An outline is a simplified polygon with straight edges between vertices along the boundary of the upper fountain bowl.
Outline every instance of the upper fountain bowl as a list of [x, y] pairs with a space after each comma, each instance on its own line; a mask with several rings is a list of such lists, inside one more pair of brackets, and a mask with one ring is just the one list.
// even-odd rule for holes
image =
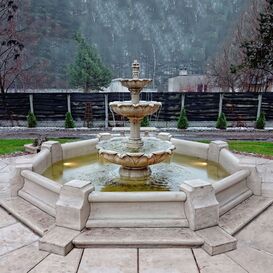
[[111, 107], [113, 111], [119, 115], [126, 117], [129, 119], [142, 119], [143, 117], [151, 115], [155, 113], [159, 110], [162, 105], [160, 102], [148, 101], [140, 101], [139, 103], [135, 104], [130, 101], [125, 101], [123, 102], [114, 102], [110, 103], [110, 107]]
[[150, 79], [125, 79], [120, 81], [123, 86], [128, 88], [131, 91], [139, 91], [139, 92], [153, 81]]

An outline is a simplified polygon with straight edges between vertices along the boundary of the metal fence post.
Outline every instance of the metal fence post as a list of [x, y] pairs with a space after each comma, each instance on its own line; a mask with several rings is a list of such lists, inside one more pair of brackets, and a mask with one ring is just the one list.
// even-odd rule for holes
[[108, 99], [108, 94], [106, 94], [104, 95], [105, 103], [105, 128], [108, 128], [109, 119], [109, 115], [108, 104], [109, 104]]
[[219, 118], [222, 113], [223, 109], [223, 104], [224, 94], [222, 93], [220, 93], [219, 102], [219, 109], [218, 116]]
[[185, 107], [185, 95], [183, 92], [181, 99], [181, 112]]
[[257, 120], [259, 118], [261, 113], [262, 107], [262, 102], [263, 96], [261, 92], [258, 97], [258, 103], [257, 116]]
[[29, 94], [29, 98], [30, 108], [30, 112], [34, 114], [34, 110], [33, 99], [33, 94]]
[[69, 93], [67, 96], [67, 106], [68, 112], [72, 113], [71, 112], [71, 96]]

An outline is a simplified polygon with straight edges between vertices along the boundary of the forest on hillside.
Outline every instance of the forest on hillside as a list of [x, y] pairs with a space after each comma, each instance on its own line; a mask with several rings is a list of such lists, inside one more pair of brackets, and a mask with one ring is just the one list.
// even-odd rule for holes
[[142, 72], [145, 76], [155, 79], [156, 86], [164, 86], [168, 77], [176, 75], [180, 66], [185, 66], [192, 72], [202, 72], [208, 62], [216, 53], [220, 45], [227, 39], [234, 24], [239, 17], [248, 0], [142, 0], [135, 1], [131, 0], [40, 0], [21, 0], [17, 14], [17, 27], [24, 42], [25, 67], [28, 72], [17, 83], [18, 87], [29, 88], [68, 88], [67, 66], [73, 62], [77, 49], [76, 44], [73, 38], [76, 32], [81, 32], [88, 42], [96, 47], [104, 63], [111, 68], [114, 77], [124, 77], [129, 75], [129, 68], [133, 59], [138, 58], [142, 66]]

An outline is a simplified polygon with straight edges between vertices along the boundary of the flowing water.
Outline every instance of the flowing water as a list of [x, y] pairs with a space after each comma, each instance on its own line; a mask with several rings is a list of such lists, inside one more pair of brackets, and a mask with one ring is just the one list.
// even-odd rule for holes
[[202, 179], [213, 182], [220, 180], [229, 175], [224, 169], [214, 163], [205, 161], [201, 159], [179, 155], [175, 154], [170, 161], [151, 166], [152, 174], [150, 178], [144, 181], [130, 182], [122, 180], [119, 176], [119, 168], [120, 166], [105, 162], [102, 162], [97, 154], [93, 154], [87, 156], [75, 158], [60, 162], [55, 164], [45, 171], [43, 175], [59, 183], [63, 184], [73, 180], [84, 180], [91, 181], [95, 187], [97, 191], [112, 192], [116, 192], [120, 191], [124, 192], [143, 191], [179, 191], [179, 187], [185, 180], [198, 179]]

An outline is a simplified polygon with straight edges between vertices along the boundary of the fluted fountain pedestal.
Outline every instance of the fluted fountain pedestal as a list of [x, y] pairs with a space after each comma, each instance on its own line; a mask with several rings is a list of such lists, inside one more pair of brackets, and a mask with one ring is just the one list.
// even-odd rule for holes
[[[110, 103], [110, 106], [114, 112], [118, 114], [128, 118], [130, 122], [130, 135], [129, 139], [127, 143], [127, 147], [130, 149], [138, 149], [142, 147], [143, 145], [143, 141], [141, 137], [140, 132], [141, 122], [144, 117], [152, 114], [156, 112], [160, 109], [161, 105], [161, 103], [152, 101], [151, 102], [141, 101], [138, 100], [135, 104], [130, 101], [118, 102], [114, 102]], [[126, 79], [126, 83], [128, 82]]]
[[151, 174], [152, 173], [150, 167], [142, 168], [133, 168], [121, 167], [119, 171], [120, 177], [127, 181], [133, 181], [131, 180], [140, 181], [147, 179]]

